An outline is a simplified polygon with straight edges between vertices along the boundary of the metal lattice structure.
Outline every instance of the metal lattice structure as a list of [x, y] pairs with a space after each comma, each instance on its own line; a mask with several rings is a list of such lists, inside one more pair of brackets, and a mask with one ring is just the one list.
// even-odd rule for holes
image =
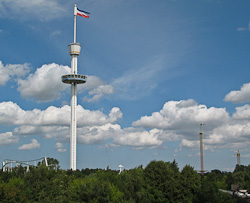
[[13, 169], [19, 166], [25, 167], [26, 168], [26, 172], [29, 172], [31, 166], [32, 167], [37, 167], [39, 163], [44, 163], [46, 167], [48, 167], [56, 170], [58, 169], [58, 165], [52, 164], [53, 165], [49, 165], [46, 157], [41, 157], [43, 158], [36, 159], [34, 160], [22, 161], [7, 159], [4, 160], [2, 164], [2, 171], [5, 172], [9, 172], [13, 171]]

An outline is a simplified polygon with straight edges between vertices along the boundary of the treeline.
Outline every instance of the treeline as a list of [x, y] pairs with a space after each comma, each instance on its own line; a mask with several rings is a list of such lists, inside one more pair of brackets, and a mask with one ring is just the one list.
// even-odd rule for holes
[[223, 203], [237, 202], [238, 200], [234, 199], [228, 194], [220, 192], [219, 189], [223, 189], [230, 190], [231, 184], [238, 184], [241, 189], [250, 189], [250, 175], [250, 166], [247, 167], [237, 166], [233, 173], [223, 172], [215, 170], [207, 174], [203, 177], [195, 171], [193, 167], [187, 165], [180, 171], [176, 162], [151, 161], [145, 168], [141, 166], [129, 170], [125, 170], [119, 175], [119, 171], [98, 169], [86, 169], [74, 171], [68, 170], [53, 170], [49, 169], [44, 165], [34, 168], [30, 167], [30, 171], [26, 173], [26, 168], [19, 166], [14, 168], [12, 172], [0, 172], [0, 202], [89, 202], [130, 202], [140, 202], [185, 203], [185, 202], [200, 203], [210, 202]]

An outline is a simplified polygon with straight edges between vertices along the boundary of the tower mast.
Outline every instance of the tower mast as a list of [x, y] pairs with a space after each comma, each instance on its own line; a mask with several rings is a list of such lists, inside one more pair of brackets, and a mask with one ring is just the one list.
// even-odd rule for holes
[[82, 84], [86, 82], [87, 78], [87, 77], [83, 75], [77, 74], [77, 57], [78, 57], [80, 53], [81, 47], [79, 43], [76, 43], [76, 17], [77, 7], [75, 3], [74, 10], [74, 42], [68, 45], [70, 56], [71, 54], [71, 74], [62, 76], [62, 82], [64, 83], [71, 84], [71, 114], [70, 135], [70, 169], [75, 170], [76, 170], [76, 153], [77, 133], [77, 120], [76, 116], [77, 98], [77, 84]]
[[204, 175], [205, 170], [204, 172], [203, 158], [203, 141], [202, 137], [201, 126], [205, 124], [200, 124], [200, 134], [199, 132], [200, 136], [200, 153], [201, 167], [201, 171], [200, 171], [202, 176], [203, 175]]
[[237, 158], [237, 165], [241, 166], [239, 165], [241, 165], [240, 160], [240, 153], [238, 149]]

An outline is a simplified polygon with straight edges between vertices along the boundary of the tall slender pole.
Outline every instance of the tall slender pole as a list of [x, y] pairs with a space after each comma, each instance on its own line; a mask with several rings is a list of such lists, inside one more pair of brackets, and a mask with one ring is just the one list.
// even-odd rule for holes
[[74, 43], [76, 43], [76, 19], [77, 11], [77, 7], [75, 3], [74, 10]]
[[204, 172], [203, 157], [203, 142], [202, 137], [201, 126], [205, 124], [200, 124], [200, 134], [199, 132], [200, 136], [200, 153], [201, 167], [201, 172], [200, 170], [202, 176], [203, 174], [204, 176]]
[[238, 149], [237, 158], [237, 165], [241, 166], [239, 165], [241, 165], [240, 160], [240, 153]]
[[203, 147], [202, 136], [202, 132], [200, 132], [200, 153], [201, 167], [201, 175], [204, 175], [204, 171], [203, 160]]

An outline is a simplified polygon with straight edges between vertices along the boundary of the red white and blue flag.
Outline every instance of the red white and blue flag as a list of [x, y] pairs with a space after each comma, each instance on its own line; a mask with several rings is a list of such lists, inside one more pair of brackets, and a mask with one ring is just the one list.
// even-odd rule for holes
[[85, 18], [89, 18], [90, 13], [88, 12], [83, 11], [77, 8], [76, 13], [76, 15], [81, 16]]

